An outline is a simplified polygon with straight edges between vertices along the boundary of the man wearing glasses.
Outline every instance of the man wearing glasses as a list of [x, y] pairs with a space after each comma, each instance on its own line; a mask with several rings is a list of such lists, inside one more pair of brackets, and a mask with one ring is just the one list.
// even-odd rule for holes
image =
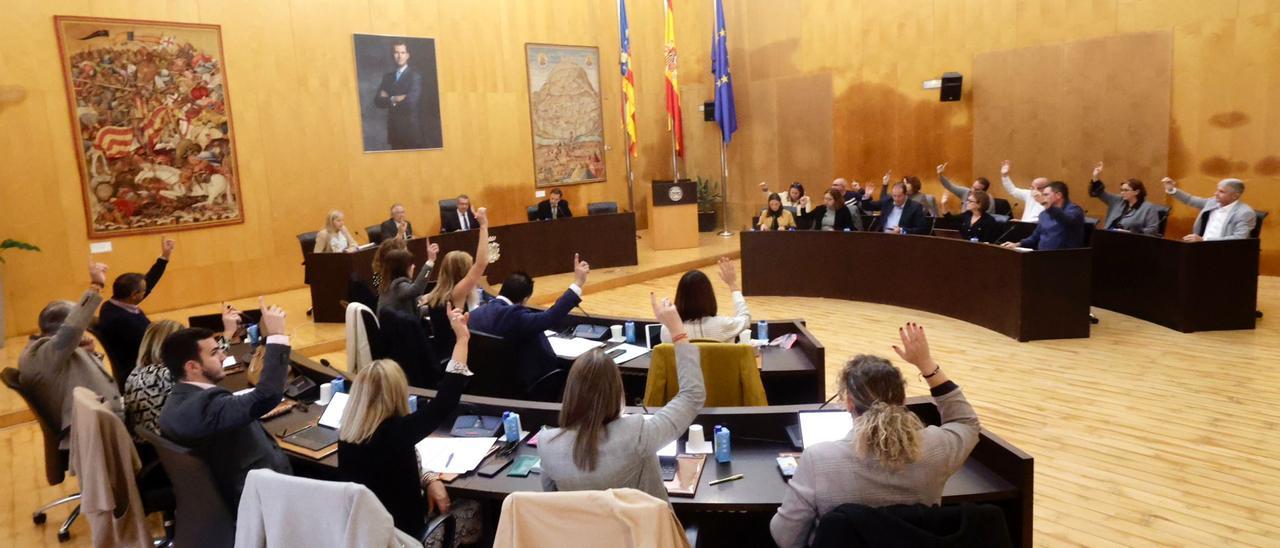
[[219, 342], [212, 331], [201, 328], [183, 329], [166, 338], [161, 347], [161, 357], [176, 382], [159, 419], [162, 434], [167, 438], [192, 449], [209, 466], [228, 509], [235, 513], [248, 470], [263, 468], [286, 474], [291, 474], [290, 462], [257, 419], [273, 409], [282, 399], [290, 352], [289, 339], [285, 332], [285, 313], [280, 307], [263, 305], [260, 329], [267, 338], [264, 365], [258, 384], [249, 392], [237, 396], [215, 384], [225, 376], [223, 365], [228, 349], [225, 341]]

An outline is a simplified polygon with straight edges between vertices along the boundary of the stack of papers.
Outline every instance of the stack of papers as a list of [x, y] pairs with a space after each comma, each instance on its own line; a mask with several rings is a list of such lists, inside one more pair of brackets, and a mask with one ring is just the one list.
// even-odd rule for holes
[[445, 474], [464, 474], [474, 470], [489, 453], [497, 439], [496, 437], [478, 438], [428, 437], [417, 443], [415, 447], [424, 470]]
[[564, 338], [556, 336], [548, 336], [547, 338], [550, 343], [554, 353], [560, 358], [571, 359], [575, 359], [589, 350], [602, 346], [602, 342], [579, 338]]

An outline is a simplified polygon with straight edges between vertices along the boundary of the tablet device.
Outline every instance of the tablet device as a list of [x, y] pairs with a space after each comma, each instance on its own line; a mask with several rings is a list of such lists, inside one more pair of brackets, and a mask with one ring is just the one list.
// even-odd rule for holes
[[644, 327], [647, 347], [651, 349], [661, 343], [661, 324], [656, 323], [654, 324], [645, 324]]

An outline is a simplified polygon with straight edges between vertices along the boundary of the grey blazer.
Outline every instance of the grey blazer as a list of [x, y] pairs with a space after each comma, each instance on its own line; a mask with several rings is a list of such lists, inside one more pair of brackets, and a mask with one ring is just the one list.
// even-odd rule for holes
[[72, 403], [72, 390], [78, 386], [83, 386], [106, 399], [107, 406], [123, 418], [123, 404], [118, 387], [110, 375], [103, 368], [101, 359], [78, 345], [103, 298], [98, 291], [87, 290], [73, 308], [63, 323], [53, 335], [33, 338], [19, 357], [19, 379], [41, 413], [56, 420], [53, 426], [64, 434], [63, 445], [68, 441], [65, 435], [71, 425]]
[[[1249, 206], [1241, 201], [1237, 201], [1236, 206], [1231, 213], [1220, 234], [1204, 234], [1205, 239], [1213, 240], [1236, 239], [1246, 239], [1255, 226], [1257, 221], [1255, 211]], [[1201, 209], [1193, 227], [1193, 233], [1200, 234], [1202, 230], [1202, 224], [1207, 222], [1206, 214], [1222, 206], [1214, 199], [1195, 197], [1178, 188], [1173, 195], [1175, 199], [1190, 206]]]
[[419, 269], [413, 281], [406, 277], [397, 278], [391, 281], [387, 291], [379, 295], [376, 312], [380, 315], [385, 308], [393, 308], [413, 317], [420, 317], [417, 302], [418, 298], [425, 294], [428, 284], [428, 278], [433, 268], [433, 263], [427, 262]]
[[[1159, 207], [1151, 202], [1144, 200], [1134, 213], [1120, 221], [1120, 228], [1130, 232], [1156, 236], [1162, 236], [1159, 229]], [[1109, 193], [1103, 190], [1095, 197], [1107, 204], [1108, 208], [1106, 216], [1099, 228], [1105, 230], [1123, 213], [1125, 206], [1125, 200], [1117, 195]]]
[[698, 348], [692, 344], [676, 344], [676, 361], [679, 391], [674, 398], [647, 420], [641, 415], [624, 415], [606, 425], [594, 471], [584, 471], [573, 463], [573, 447], [578, 432], [550, 427], [540, 434], [538, 452], [541, 459], [543, 491], [598, 490], [613, 488], [636, 488], [663, 500], [669, 499], [662, 481], [657, 451], [678, 438], [684, 433], [702, 408], [705, 401], [705, 391]]

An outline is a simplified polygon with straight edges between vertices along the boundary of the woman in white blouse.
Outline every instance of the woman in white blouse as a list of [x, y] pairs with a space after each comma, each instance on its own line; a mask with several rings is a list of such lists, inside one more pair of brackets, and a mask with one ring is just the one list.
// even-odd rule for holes
[[325, 227], [317, 233], [314, 252], [318, 253], [325, 252], [353, 252], [357, 250], [359, 244], [346, 228], [344, 222], [344, 214], [336, 209], [329, 212], [326, 219]]
[[[719, 259], [719, 276], [729, 288], [735, 311], [733, 316], [718, 316], [716, 297], [708, 277], [700, 271], [692, 270], [685, 273], [678, 283], [675, 299], [675, 305], [688, 334], [691, 339], [706, 339], [723, 342], [734, 342], [741, 332], [748, 329], [750, 324], [750, 314], [740, 288], [733, 263], [725, 256]], [[661, 331], [661, 341], [671, 343], [671, 334], [664, 326]]]

